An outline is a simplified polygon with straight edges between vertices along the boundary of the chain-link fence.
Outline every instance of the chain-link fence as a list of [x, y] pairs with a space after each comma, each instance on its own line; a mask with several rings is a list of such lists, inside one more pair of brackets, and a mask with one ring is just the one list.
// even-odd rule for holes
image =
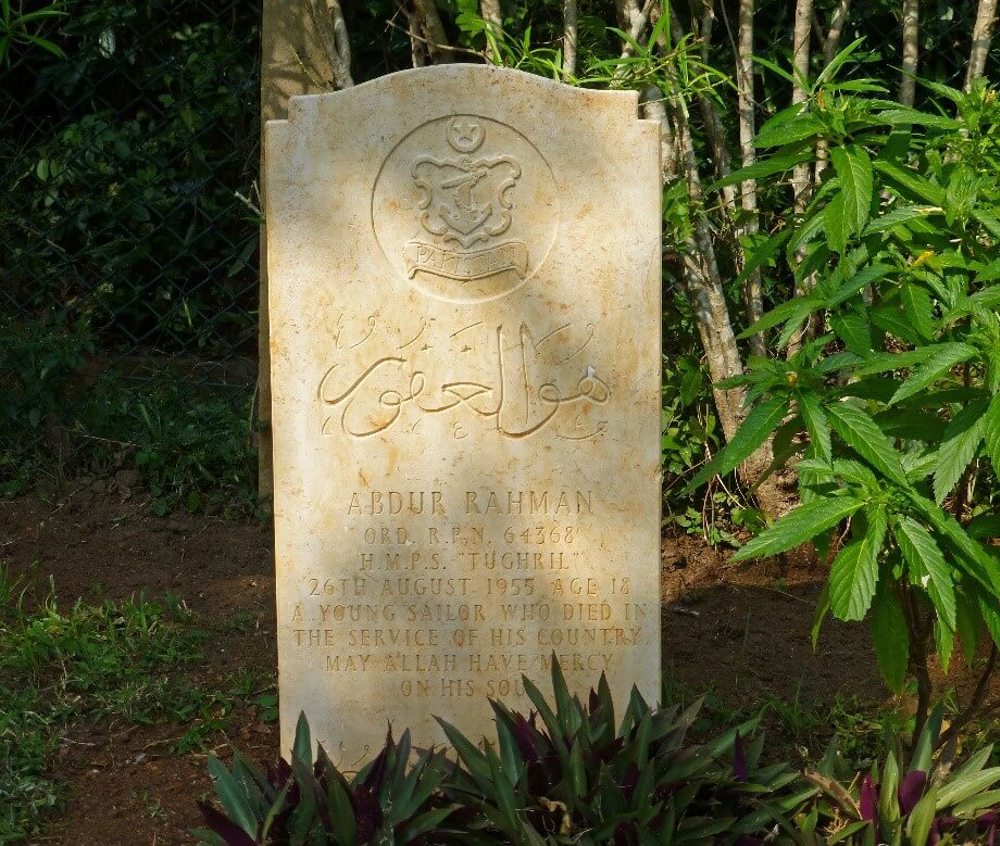
[[179, 0], [127, 4], [89, 1], [65, 4], [51, 37], [63, 54], [57, 57], [43, 44], [13, 41], [0, 84], [0, 339], [0, 490], [11, 493], [53, 477], [109, 477], [125, 468], [150, 478], [157, 507], [168, 508], [181, 496], [192, 508], [228, 505], [212, 500], [223, 475], [229, 491], [252, 490], [251, 406], [256, 375], [258, 202], [255, 193], [259, 138], [258, 99], [259, 10], [253, 4]]
[[[258, 274], [259, 5], [221, 0], [63, 0], [51, 7], [40, 1], [14, 4], [0, 70], [0, 496], [62, 479], [143, 479], [160, 511], [182, 504], [191, 509], [248, 508], [253, 503]], [[345, 2], [358, 81], [403, 66], [410, 58], [404, 2]], [[921, 74], [960, 88], [977, 4], [972, 0], [925, 0], [921, 6]], [[866, 38], [861, 73], [882, 78], [890, 90], [898, 84], [902, 42], [901, 3], [876, 0], [854, 5], [840, 43]], [[760, 0], [755, 21], [757, 52], [787, 66], [794, 2]], [[519, 34], [529, 26], [558, 47], [561, 2], [542, 0], [537, 3], [506, 3]], [[711, 61], [724, 70], [731, 67], [738, 4], [717, 0]], [[614, 3], [597, 0], [581, 6], [586, 38], [617, 43], [617, 35], [598, 23], [615, 21]], [[784, 79], [761, 71], [759, 90], [762, 118], [788, 96]], [[821, 44], [835, 1], [817, 2], [814, 43]], [[17, 31], [18, 15], [48, 7], [59, 16]], [[440, 2], [451, 36], [462, 38], [453, 20], [465, 3]], [[53, 45], [26, 36], [48, 37]]]

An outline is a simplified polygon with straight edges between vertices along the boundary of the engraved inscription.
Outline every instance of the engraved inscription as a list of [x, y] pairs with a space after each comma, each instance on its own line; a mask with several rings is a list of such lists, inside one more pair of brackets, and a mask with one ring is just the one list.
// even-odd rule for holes
[[[568, 323], [540, 337], [524, 322], [512, 333], [501, 324], [488, 327], [480, 321], [441, 340], [447, 355], [432, 358], [427, 354], [439, 341], [419, 349], [412, 347], [405, 355], [383, 355], [350, 372], [336, 362], [326, 370], [317, 387], [317, 397], [324, 411], [322, 432], [329, 435], [339, 433], [358, 439], [367, 438], [410, 420], [412, 433], [421, 415], [463, 414], [464, 419], [450, 422], [451, 436], [458, 441], [467, 436], [467, 421], [481, 420], [505, 439], [523, 439], [552, 425], [555, 435], [572, 441], [597, 438], [605, 432], [608, 421], [596, 411], [611, 400], [611, 387], [598, 373], [598, 368], [581, 356], [595, 334], [592, 323], [584, 329], [585, 340], [573, 342], [575, 325]], [[575, 349], [569, 356], [561, 352], [566, 342]]]
[[499, 696], [517, 701], [526, 696], [521, 675], [539, 676], [549, 672], [553, 654], [567, 672], [591, 674], [614, 671], [630, 650], [642, 648], [652, 624], [649, 603], [632, 601], [630, 575], [607, 576], [581, 569], [575, 549], [589, 537], [599, 546], [605, 542], [591, 523], [604, 509], [594, 490], [480, 488], [465, 490], [356, 490], [343, 493], [339, 509], [361, 551], [343, 560], [339, 578], [308, 577], [305, 593], [291, 613], [294, 648], [321, 654], [320, 665], [331, 674], [366, 673], [393, 679], [394, 690], [401, 698]]

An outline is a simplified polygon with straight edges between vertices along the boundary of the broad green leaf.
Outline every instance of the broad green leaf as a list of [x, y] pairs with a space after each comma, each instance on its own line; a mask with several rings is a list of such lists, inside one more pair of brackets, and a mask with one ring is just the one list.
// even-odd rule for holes
[[899, 107], [879, 112], [879, 119], [892, 126], [903, 125], [921, 125], [947, 129], [957, 129], [962, 125], [953, 119], [938, 115], [932, 115], [909, 108], [903, 107]]
[[985, 403], [972, 403], [956, 415], [946, 429], [944, 435], [944, 440], [938, 452], [938, 464], [934, 476], [934, 491], [936, 501], [940, 504], [955, 486], [972, 460], [986, 432], [986, 415], [987, 407]]
[[873, 173], [871, 161], [863, 147], [855, 144], [850, 144], [843, 147], [834, 147], [830, 149], [830, 158], [841, 184], [845, 227], [850, 234], [859, 234], [868, 221], [873, 193]]
[[880, 509], [870, 512], [866, 533], [860, 538], [852, 541], [840, 551], [835, 559], [829, 575], [831, 608], [835, 616], [843, 620], [862, 620], [867, 612], [875, 595], [879, 574], [878, 555], [885, 538], [887, 523], [884, 511]]
[[782, 421], [789, 408], [789, 396], [774, 396], [755, 406], [726, 447], [707, 465], [699, 472], [685, 488], [687, 492], [694, 490], [716, 474], [723, 475], [730, 472], [746, 459], [769, 437]]
[[943, 809], [964, 801], [979, 793], [985, 791], [1000, 780], [1000, 767], [991, 767], [972, 773], [956, 774], [946, 783], [940, 786], [937, 802], [938, 808]]
[[712, 184], [708, 190], [712, 192], [731, 185], [736, 185], [750, 179], [760, 179], [790, 170], [797, 165], [810, 161], [813, 157], [812, 149], [793, 153], [778, 154], [762, 160], [733, 172]]
[[903, 515], [896, 519], [893, 533], [903, 557], [909, 566], [912, 579], [929, 594], [939, 615], [945, 622], [949, 629], [954, 630], [956, 626], [956, 601], [951, 570], [933, 537], [925, 527], [911, 517]]
[[911, 490], [906, 493], [911, 502], [924, 518], [948, 543], [952, 550], [958, 553], [957, 562], [965, 565], [968, 571], [987, 591], [989, 595], [1000, 597], [1000, 577], [995, 558], [978, 542], [972, 538], [953, 516], [949, 514], [938, 504]]
[[909, 846], [927, 846], [929, 835], [934, 819], [938, 788], [935, 786], [930, 788], [917, 804], [910, 815], [907, 827], [907, 831]]
[[982, 632], [981, 615], [978, 609], [978, 602], [969, 596], [965, 587], [956, 594], [957, 603], [956, 630], [961, 642], [965, 663], [970, 665], [973, 660], [980, 641]]
[[257, 820], [252, 807], [241, 786], [221, 761], [211, 754], [208, 759], [208, 770], [218, 796], [226, 813], [245, 833], [255, 838], [257, 833]]
[[933, 632], [936, 650], [939, 662], [943, 673], [947, 675], [949, 670], [954, 648], [955, 632], [951, 629], [939, 618], [934, 620], [933, 627]]
[[930, 353], [924, 361], [914, 369], [911, 374], [896, 392], [889, 404], [894, 404], [927, 388], [944, 375], [953, 367], [977, 355], [978, 350], [971, 345], [959, 342], [947, 342], [927, 347]]
[[886, 160], [876, 159], [873, 163], [873, 168], [923, 200], [939, 208], [943, 206], [945, 198], [945, 194], [942, 188], [932, 183], [916, 172], [908, 168], [904, 168]]
[[829, 422], [817, 394], [810, 391], [799, 391], [796, 395], [799, 411], [805, 424], [816, 455], [828, 461], [832, 459], [832, 448]]
[[735, 553], [734, 560], [742, 560], [776, 554], [798, 546], [814, 538], [852, 514], [864, 504], [862, 500], [851, 496], [825, 497], [798, 507], [783, 517]]
[[842, 192], [837, 194], [821, 213], [824, 223], [824, 229], [830, 249], [835, 252], [843, 254], [846, 250], [852, 230], [851, 220], [847, 215], [845, 194]]
[[831, 609], [836, 617], [845, 620], [859, 620], [863, 618], [875, 593], [877, 582], [877, 564], [862, 554], [864, 544], [859, 540], [844, 546], [838, 553], [833, 563], [829, 578], [830, 583]]
[[889, 230], [897, 226], [905, 224], [911, 221], [925, 218], [930, 214], [941, 210], [934, 207], [911, 205], [903, 205], [893, 209], [871, 221], [862, 234], [865, 236]]
[[733, 288], [738, 288], [756, 271], [774, 258], [793, 233], [793, 229], [788, 227], [772, 235], [763, 243], [752, 247], [744, 246], [745, 262], [743, 267], [733, 284]]
[[745, 339], [790, 320], [799, 320], [822, 307], [822, 303], [813, 297], [797, 297], [779, 305], [766, 313], [750, 327], [742, 332], [737, 338]]
[[898, 353], [881, 353], [864, 360], [852, 369], [854, 375], [859, 376], [870, 375], [917, 365], [924, 361], [934, 353], [933, 347], [928, 346]]
[[908, 628], [900, 599], [894, 587], [883, 580], [878, 586], [873, 603], [871, 623], [874, 649], [881, 673], [888, 687], [894, 692], [901, 692], [904, 687], [908, 670], [909, 648]]
[[909, 483], [899, 455], [871, 417], [863, 411], [846, 403], [833, 403], [825, 408], [832, 427], [847, 445], [879, 471], [888, 479], [903, 488], [909, 488]]
[[900, 296], [903, 309], [911, 324], [921, 336], [926, 343], [934, 338], [933, 304], [930, 296], [926, 289], [919, 285], [911, 282], [904, 282], [901, 286]]
[[856, 294], [867, 286], [896, 270], [892, 265], [877, 263], [863, 268], [844, 282], [832, 295], [826, 303], [828, 308], [833, 308]]
[[871, 353], [873, 345], [870, 325], [866, 316], [859, 311], [852, 311], [831, 315], [829, 319], [830, 327], [843, 342], [848, 350], [863, 357]]
[[799, 116], [793, 121], [780, 125], [762, 127], [754, 139], [754, 145], [759, 148], [778, 147], [818, 137], [823, 134], [824, 126], [820, 120], [812, 115], [805, 114]]
[[994, 475], [1000, 477], [1000, 394], [996, 394], [991, 402], [984, 418], [984, 432], [986, 453], [989, 457], [993, 467]]
[[980, 516], [975, 518], [966, 526], [966, 530], [970, 537], [980, 540], [986, 540], [1000, 537], [1000, 514], [990, 514]]

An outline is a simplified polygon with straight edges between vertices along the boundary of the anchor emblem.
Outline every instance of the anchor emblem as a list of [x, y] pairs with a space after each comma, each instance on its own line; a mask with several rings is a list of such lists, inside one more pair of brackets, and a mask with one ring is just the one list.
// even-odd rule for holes
[[425, 230], [445, 242], [455, 242], [467, 249], [477, 243], [487, 243], [511, 226], [513, 205], [511, 193], [522, 173], [520, 165], [508, 155], [472, 157], [485, 141], [485, 131], [481, 123], [470, 117], [462, 116], [451, 121], [446, 132], [447, 143], [459, 155], [454, 158], [437, 159], [431, 156], [419, 156], [412, 166], [412, 177], [416, 186], [422, 191], [420, 224]]

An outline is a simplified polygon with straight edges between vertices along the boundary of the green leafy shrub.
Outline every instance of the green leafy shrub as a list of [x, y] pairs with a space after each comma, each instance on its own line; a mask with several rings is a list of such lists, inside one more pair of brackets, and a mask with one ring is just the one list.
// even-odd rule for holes
[[983, 747], [955, 767], [947, 757], [933, 758], [941, 727], [941, 712], [938, 708], [927, 723], [917, 745], [909, 768], [903, 773], [899, 752], [890, 752], [881, 765], [860, 776], [842, 772], [835, 749], [831, 749], [817, 769], [806, 773], [806, 778], [817, 787], [819, 793], [799, 810], [789, 830], [796, 846], [867, 846], [875, 843], [950, 846], [969, 843], [993, 843], [1000, 832], [1000, 792], [994, 788], [1000, 780], [1000, 767], [986, 767], [992, 755], [992, 745]]
[[397, 745], [390, 730], [381, 753], [348, 782], [320, 746], [314, 759], [312, 737], [305, 717], [301, 714], [296, 727], [291, 764], [283, 759], [265, 775], [237, 754], [231, 772], [215, 757], [209, 759], [209, 771], [224, 809], [222, 813], [206, 803], [198, 803], [208, 828], [197, 832], [203, 843], [221, 846], [254, 846], [258, 844], [331, 844], [338, 846], [383, 843], [422, 843], [455, 808], [441, 803], [437, 791], [446, 774], [443, 757], [432, 752], [421, 753], [415, 766], [409, 766], [411, 747], [409, 731], [405, 731]]
[[209, 765], [223, 812], [203, 804], [202, 811], [211, 831], [200, 832], [206, 844], [234, 846], [288, 843], [358, 844], [404, 842], [471, 844], [621, 844], [734, 843], [762, 832], [815, 792], [783, 764], [762, 766], [763, 734], [747, 744], [757, 724], [752, 720], [699, 744], [686, 740], [701, 707], [652, 709], [634, 690], [620, 725], [616, 723], [610, 690], [603, 675], [586, 707], [570, 694], [558, 662], [553, 660], [554, 709], [527, 678], [523, 682], [536, 711], [525, 717], [493, 701], [498, 742], [477, 747], [450, 723], [439, 721], [458, 758], [453, 762], [441, 752], [425, 751], [408, 770], [409, 733], [396, 745], [390, 734], [380, 755], [348, 782], [321, 751], [314, 763], [307, 722], [300, 716], [291, 764], [283, 762], [266, 777], [237, 756], [231, 771], [215, 761]]
[[931, 695], [928, 657], [936, 653], [946, 672], [958, 642], [970, 662], [984, 632], [1000, 643], [1000, 551], [984, 541], [997, 534], [997, 516], [989, 510], [982, 482], [987, 464], [1000, 467], [1000, 285], [1000, 192], [997, 93], [980, 83], [967, 94], [930, 82], [929, 89], [951, 105], [955, 117], [923, 112], [858, 92], [884, 93], [873, 80], [837, 81], [836, 74], [858, 48], [858, 41], [840, 54], [812, 85], [808, 100], [780, 112], [761, 128], [756, 144], [776, 152], [719, 184], [781, 173], [796, 163], [814, 161], [818, 144], [830, 150], [823, 180], [800, 220], [776, 233], [754, 255], [750, 264], [764, 264], [783, 253], [802, 293], [764, 315], [745, 335], [778, 329], [778, 345], [789, 345], [805, 331], [807, 340], [786, 359], [752, 359], [750, 372], [729, 384], [745, 386], [751, 408], [743, 426], [724, 451], [692, 480], [692, 488], [718, 473], [728, 473], [774, 433], [775, 467], [801, 455], [796, 467], [802, 504], [739, 550], [737, 560], [780, 553], [809, 541], [832, 559], [828, 583], [820, 598], [816, 629], [828, 611], [844, 621], [870, 618], [878, 663], [889, 687], [899, 692], [910, 677], [918, 683], [917, 731], [927, 717]]

